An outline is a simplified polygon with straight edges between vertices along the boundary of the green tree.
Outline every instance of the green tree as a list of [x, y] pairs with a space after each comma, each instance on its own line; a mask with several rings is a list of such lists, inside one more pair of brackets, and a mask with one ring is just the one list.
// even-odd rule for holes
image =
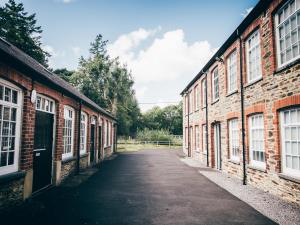
[[65, 68], [60, 68], [62, 69], [57, 69], [52, 72], [54, 73], [63, 79], [68, 82], [70, 82], [71, 76], [73, 75], [74, 71], [71, 71]]
[[2, 7], [0, 7], [0, 36], [10, 42], [14, 45], [19, 48], [42, 64], [47, 67], [47, 58], [51, 55], [42, 49], [41, 36], [42, 31], [41, 27], [36, 25], [37, 22], [35, 14], [28, 15], [25, 11], [22, 3], [17, 4], [14, 0], [10, 0]]
[[140, 112], [133, 88], [134, 81], [131, 74], [125, 66], [119, 63], [118, 59], [111, 59], [108, 55], [106, 50], [107, 42], [101, 35], [97, 35], [95, 41], [91, 43], [90, 56], [86, 59], [81, 57], [79, 64], [78, 70], [72, 74], [69, 80], [71, 84], [78, 88], [81, 92], [94, 101], [99, 105], [110, 112], [115, 115], [118, 121], [118, 134], [123, 135], [135, 135], [139, 116], [140, 116]]

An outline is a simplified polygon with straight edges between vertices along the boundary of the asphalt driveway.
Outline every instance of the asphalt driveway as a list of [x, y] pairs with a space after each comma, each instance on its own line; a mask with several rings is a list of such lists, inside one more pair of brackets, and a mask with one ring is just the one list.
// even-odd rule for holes
[[189, 167], [180, 161], [178, 151], [173, 150], [146, 150], [141, 152], [120, 154], [113, 160], [105, 161], [97, 172], [79, 185], [64, 185], [50, 190], [36, 197], [13, 212], [0, 218], [0, 224], [6, 225], [31, 224], [41, 225], [48, 224], [70, 224], [74, 225], [83, 224], [114, 224], [118, 225], [125, 224], [131, 225], [138, 224], [203, 224], [207, 225], [226, 224], [276, 224], [249, 206], [198, 173], [196, 169]]

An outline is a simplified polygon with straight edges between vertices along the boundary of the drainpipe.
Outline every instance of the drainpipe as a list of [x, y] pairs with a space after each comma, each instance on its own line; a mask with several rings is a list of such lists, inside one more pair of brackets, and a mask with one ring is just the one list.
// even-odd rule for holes
[[82, 106], [82, 102], [80, 99], [79, 105], [77, 127], [78, 127], [77, 134], [77, 149], [76, 166], [76, 174], [79, 174], [80, 170], [80, 138], [81, 122], [81, 114]]
[[189, 123], [190, 123], [189, 119], [190, 113], [190, 94], [188, 90], [187, 93], [188, 99], [187, 97], [188, 104], [188, 108], [187, 106], [188, 110], [188, 157], [191, 157], [190, 148], [190, 128]]
[[245, 122], [244, 113], [245, 115], [244, 108], [244, 95], [243, 76], [243, 52], [242, 48], [243, 42], [240, 35], [238, 30], [237, 29], [238, 40], [239, 38], [240, 52], [240, 87], [241, 109], [242, 130], [242, 145], [243, 163], [243, 185], [246, 185], [247, 181], [246, 161], [246, 157], [245, 140]]
[[207, 72], [205, 72], [205, 88], [206, 86], [205, 95], [205, 99], [206, 113], [205, 111], [206, 115], [206, 144], [207, 160], [207, 167], [209, 167], [209, 155], [208, 140], [208, 93], [207, 78]]

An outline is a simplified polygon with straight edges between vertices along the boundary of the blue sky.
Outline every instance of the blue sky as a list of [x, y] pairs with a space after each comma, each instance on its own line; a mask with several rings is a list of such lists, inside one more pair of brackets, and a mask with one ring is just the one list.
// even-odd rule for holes
[[[113, 56], [120, 56], [121, 61], [127, 64], [131, 70], [136, 81], [135, 87], [139, 103], [160, 102], [176, 102], [180, 100], [179, 93], [203, 66], [214, 52], [226, 39], [243, 19], [243, 15], [256, 4], [259, 0], [211, 0], [207, 1], [201, 0], [162, 0], [158, 1], [138, 0], [29, 0], [23, 0], [25, 10], [36, 13], [38, 24], [42, 26], [44, 48], [52, 53], [50, 64], [53, 68], [66, 67], [70, 69], [76, 69], [79, 57], [88, 55], [89, 44], [99, 32], [109, 41], [109, 53]], [[145, 110], [153, 106], [141, 104], [141, 108]], [[0, 0], [0, 5], [7, 1]], [[158, 104], [162, 107], [166, 104]]]

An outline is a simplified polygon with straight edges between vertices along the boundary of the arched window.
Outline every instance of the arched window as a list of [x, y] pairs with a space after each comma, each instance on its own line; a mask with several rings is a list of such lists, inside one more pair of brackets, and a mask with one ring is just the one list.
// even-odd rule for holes
[[88, 118], [86, 113], [82, 112], [81, 114], [81, 118], [80, 135], [80, 154], [82, 154], [86, 153], [87, 145], [87, 124]]

